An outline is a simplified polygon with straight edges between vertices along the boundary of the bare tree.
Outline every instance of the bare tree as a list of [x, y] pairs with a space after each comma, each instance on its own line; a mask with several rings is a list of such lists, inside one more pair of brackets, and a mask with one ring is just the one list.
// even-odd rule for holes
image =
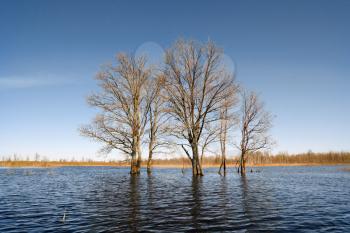
[[124, 54], [117, 55], [117, 64], [107, 66], [97, 75], [97, 79], [102, 90], [100, 93], [91, 95], [88, 99], [88, 104], [101, 110], [101, 113], [97, 115], [92, 124], [85, 126], [80, 129], [83, 135], [105, 143], [101, 151], [108, 153], [115, 149], [123, 152], [131, 157], [131, 174], [139, 174], [141, 165], [141, 142], [148, 119], [148, 114], [152, 98], [149, 98], [148, 83], [152, 75], [152, 69], [145, 66], [146, 60], [143, 56], [137, 58]]
[[199, 149], [199, 144], [207, 129], [213, 128], [209, 126], [220, 119], [220, 110], [226, 98], [232, 94], [232, 88], [234, 85], [234, 76], [226, 70], [223, 64], [222, 55], [222, 51], [211, 42], [203, 44], [192, 41], [179, 40], [166, 52], [165, 71], [164, 73], [166, 78], [165, 89], [167, 93], [167, 109], [169, 114], [173, 117], [174, 123], [172, 134], [179, 139], [182, 147], [192, 164], [192, 170], [194, 175], [203, 175]]
[[165, 106], [165, 99], [163, 94], [164, 90], [163, 88], [164, 84], [164, 76], [160, 75], [153, 80], [150, 84], [149, 92], [151, 92], [150, 97], [152, 98], [150, 102], [149, 117], [148, 116], [149, 121], [148, 136], [148, 149], [147, 172], [151, 173], [152, 162], [153, 154], [161, 147], [167, 146], [169, 144], [164, 140], [168, 129], [167, 124], [168, 117], [167, 116], [164, 108]]
[[[219, 170], [220, 175], [223, 168], [223, 173], [225, 176], [226, 172], [226, 148], [228, 135], [228, 131], [232, 128], [237, 121], [235, 114], [232, 111], [233, 107], [236, 105], [237, 101], [236, 95], [231, 95], [230, 98], [227, 98], [224, 103], [221, 110], [220, 111], [220, 122], [219, 133], [219, 137], [221, 156], [221, 162]], [[238, 88], [234, 90], [237, 92]]]
[[265, 111], [263, 103], [259, 101], [257, 96], [254, 92], [250, 93], [243, 92], [242, 95], [241, 117], [240, 122], [241, 140], [239, 145], [240, 153], [241, 153], [240, 158], [238, 170], [243, 176], [246, 170], [245, 165], [248, 153], [253, 153], [262, 149], [268, 148], [271, 143], [271, 139], [268, 132], [272, 125], [272, 117], [270, 113]]

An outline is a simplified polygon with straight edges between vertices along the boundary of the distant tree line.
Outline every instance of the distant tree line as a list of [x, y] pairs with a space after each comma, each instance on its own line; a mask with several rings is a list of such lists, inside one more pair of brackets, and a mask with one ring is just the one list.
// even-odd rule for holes
[[265, 164], [345, 164], [350, 163], [350, 152], [331, 152], [317, 153], [310, 151], [305, 153], [292, 154], [286, 153], [279, 153], [272, 155], [268, 153], [264, 153], [258, 152], [250, 155], [248, 161], [249, 163], [254, 165]]
[[[294, 154], [283, 153], [271, 154], [267, 152], [257, 152], [253, 153], [250, 153], [245, 163], [251, 166], [262, 165], [293, 165], [291, 164], [299, 165], [326, 164], [350, 164], [350, 152], [328, 152], [320, 153], [310, 152]], [[153, 161], [153, 165], [172, 165], [180, 167], [184, 165], [187, 167], [190, 163], [182, 158], [172, 158], [168, 159], [157, 159]], [[221, 154], [216, 156], [208, 156], [203, 159], [202, 164], [207, 167], [216, 166], [220, 167], [221, 163]], [[238, 167], [241, 155], [232, 155], [227, 161], [232, 167]]]
[[[271, 115], [267, 112], [255, 93], [246, 91], [236, 83], [234, 73], [226, 67], [223, 58], [223, 51], [212, 42], [202, 43], [196, 41], [178, 40], [165, 52], [165, 56], [162, 66], [148, 65], [146, 56], [136, 56], [124, 53], [118, 54], [115, 64], [106, 65], [97, 75], [100, 91], [91, 95], [88, 99], [88, 103], [100, 110], [94, 120], [80, 129], [82, 135], [92, 138], [103, 143], [102, 152], [108, 153], [115, 149], [124, 153], [130, 157], [130, 174], [139, 174], [142, 160], [142, 146], [147, 144], [148, 152], [147, 171], [151, 173], [152, 155], [165, 147], [180, 147], [190, 162], [193, 175], [203, 175], [202, 163], [204, 155], [210, 145], [216, 143], [220, 145], [221, 160], [220, 173], [226, 174], [227, 154], [227, 147], [235, 147], [239, 149], [240, 155], [238, 170], [241, 174], [245, 174], [245, 165], [250, 154], [266, 148], [272, 143], [267, 131], [271, 128]], [[238, 143], [228, 143], [227, 139], [237, 127], [240, 132], [240, 138]]]
[[[248, 166], [269, 165], [291, 165], [293, 164], [298, 165], [341, 164], [350, 164], [350, 152], [331, 152], [317, 153], [310, 151], [305, 153], [293, 154], [283, 153], [271, 154], [267, 152], [260, 152], [250, 153], [247, 158], [246, 163]], [[127, 161], [115, 160], [111, 159], [104, 161], [95, 161], [91, 159], [69, 159], [71, 160], [60, 159], [56, 161], [47, 160], [44, 155], [36, 159], [28, 156], [24, 157], [15, 154], [11, 156], [0, 156], [0, 166], [54, 166], [126, 166], [130, 163]], [[168, 159], [156, 159], [152, 160], [152, 164], [156, 166], [175, 166], [180, 168], [191, 166], [191, 161], [182, 157], [176, 157]], [[215, 156], [206, 156], [200, 161], [204, 167], [220, 167], [222, 163], [222, 156], [219, 154]], [[239, 165], [241, 155], [232, 155], [227, 159], [226, 163], [235, 168]], [[148, 158], [141, 162], [142, 166], [147, 166], [148, 162]]]

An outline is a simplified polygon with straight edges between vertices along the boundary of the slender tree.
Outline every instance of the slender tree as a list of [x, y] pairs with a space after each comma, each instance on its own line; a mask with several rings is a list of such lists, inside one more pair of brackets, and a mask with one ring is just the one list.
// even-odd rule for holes
[[246, 170], [246, 166], [247, 155], [268, 147], [271, 143], [271, 139], [268, 132], [272, 125], [272, 118], [269, 112], [265, 111], [263, 103], [259, 101], [257, 96], [254, 92], [250, 93], [242, 92], [242, 100], [240, 126], [241, 136], [241, 140], [239, 145], [240, 153], [241, 153], [240, 158], [238, 170], [243, 176]]
[[166, 52], [165, 69], [165, 89], [167, 93], [167, 111], [173, 118], [173, 122], [175, 126], [172, 131], [173, 135], [178, 138], [183, 149], [190, 160], [192, 165], [192, 170], [194, 175], [203, 175], [200, 157], [199, 145], [206, 130], [212, 128], [210, 125], [216, 123], [220, 118], [220, 110], [226, 98], [232, 94], [232, 88], [234, 85], [234, 79], [233, 74], [229, 73], [223, 64], [223, 52], [211, 42], [204, 44], [192, 41], [179, 40]]
[[220, 120], [220, 135], [219, 133], [220, 142], [221, 158], [221, 162], [219, 170], [219, 174], [221, 174], [221, 170], [223, 169], [223, 173], [225, 176], [226, 172], [226, 147], [228, 128], [228, 110], [227, 108], [223, 108], [221, 111]]
[[148, 115], [152, 99], [149, 95], [147, 88], [152, 75], [152, 69], [145, 66], [146, 61], [145, 57], [140, 57], [136, 58], [125, 54], [119, 54], [117, 57], [117, 64], [106, 66], [97, 76], [101, 92], [90, 96], [87, 101], [91, 106], [96, 107], [101, 111], [90, 125], [84, 126], [80, 129], [83, 135], [94, 139], [103, 142], [104, 146], [101, 150], [108, 153], [115, 149], [121, 151], [130, 156], [131, 160], [131, 174], [137, 174], [140, 172], [141, 160], [141, 141], [145, 131], [145, 127], [148, 121]]
[[[232, 111], [233, 107], [236, 105], [237, 101], [236, 95], [231, 95], [230, 98], [226, 99], [225, 102], [220, 111], [220, 116], [219, 137], [221, 156], [221, 162], [219, 170], [219, 174], [222, 174], [222, 170], [224, 175], [226, 174], [226, 165], [227, 167], [226, 161], [226, 156], [227, 151], [226, 148], [229, 130], [232, 128], [237, 121], [235, 114]], [[238, 88], [234, 90], [237, 91]]]
[[150, 102], [149, 118], [148, 131], [148, 149], [147, 172], [151, 173], [152, 162], [153, 154], [156, 153], [159, 148], [167, 146], [168, 142], [165, 141], [165, 137], [168, 129], [168, 123], [167, 125], [168, 116], [167, 116], [164, 108], [165, 106], [165, 99], [163, 94], [164, 90], [163, 88], [164, 84], [164, 76], [160, 75], [155, 78], [150, 84], [149, 91], [151, 93], [150, 97], [153, 99]]

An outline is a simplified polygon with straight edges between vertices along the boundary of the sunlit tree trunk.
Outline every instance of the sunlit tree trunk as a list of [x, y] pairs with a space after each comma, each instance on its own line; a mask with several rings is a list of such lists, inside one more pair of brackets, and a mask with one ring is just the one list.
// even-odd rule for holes
[[141, 165], [141, 148], [140, 141], [139, 137], [136, 136], [134, 141], [133, 146], [131, 157], [131, 169], [130, 173], [133, 174], [138, 174], [140, 173]]
[[150, 173], [151, 173], [152, 161], [153, 153], [152, 146], [153, 148], [153, 144], [151, 141], [149, 144], [149, 151], [147, 163], [147, 172]]
[[221, 170], [223, 169], [224, 176], [226, 173], [226, 152], [224, 148], [222, 151], [221, 160], [221, 162], [219, 170], [219, 174], [221, 174]]
[[152, 108], [150, 111], [150, 125], [149, 142], [148, 154], [147, 167], [147, 172], [150, 173], [151, 173], [151, 165], [153, 153], [154, 141], [155, 140], [154, 136], [155, 132], [154, 133], [156, 126], [157, 128], [156, 123], [153, 118], [154, 117], [152, 113]]
[[137, 161], [137, 151], [135, 147], [133, 146], [132, 152], [131, 155], [131, 162], [130, 166], [131, 164], [130, 173], [133, 174], [139, 174], [139, 171]]
[[192, 167], [193, 171], [193, 175], [198, 175], [202, 176], [203, 174], [201, 163], [201, 161], [199, 157], [198, 144], [197, 142], [193, 142], [192, 144], [193, 160], [193, 165]]
[[229, 126], [229, 122], [228, 109], [230, 106], [228, 101], [223, 107], [220, 114], [220, 130], [219, 134], [220, 140], [221, 158], [221, 162], [219, 170], [219, 174], [221, 174], [221, 170], [223, 169], [223, 173], [225, 176], [226, 172], [226, 149], [227, 133]]

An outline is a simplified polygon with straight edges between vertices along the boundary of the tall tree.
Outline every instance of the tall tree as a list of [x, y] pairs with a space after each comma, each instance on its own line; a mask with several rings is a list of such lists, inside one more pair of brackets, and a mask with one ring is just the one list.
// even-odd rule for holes
[[265, 111], [263, 103], [259, 101], [259, 100], [256, 94], [252, 92], [250, 93], [242, 92], [242, 101], [240, 121], [241, 140], [239, 145], [240, 153], [240, 158], [238, 170], [243, 176], [246, 170], [246, 165], [247, 155], [268, 147], [272, 142], [268, 132], [272, 125], [272, 117], [269, 112]]
[[[229, 131], [234, 125], [237, 121], [237, 117], [236, 116], [233, 112], [233, 107], [236, 105], [237, 101], [237, 96], [235, 95], [231, 95], [230, 98], [225, 99], [225, 100], [224, 104], [220, 110], [220, 116], [219, 137], [221, 156], [221, 162], [219, 170], [219, 174], [223, 174], [220, 172], [223, 171], [224, 176], [226, 173], [226, 166], [227, 166], [226, 162], [227, 150], [226, 151], [227, 142]], [[238, 87], [235, 90], [237, 93]]]
[[151, 93], [150, 96], [152, 98], [150, 102], [149, 117], [148, 116], [149, 121], [148, 128], [148, 149], [147, 172], [151, 174], [152, 160], [153, 156], [157, 151], [160, 148], [168, 145], [169, 143], [165, 141], [165, 137], [168, 130], [168, 123], [167, 125], [168, 116], [167, 116], [164, 108], [165, 106], [165, 99], [163, 94], [164, 90], [164, 75], [159, 75], [150, 83], [149, 92]]
[[122, 53], [117, 56], [117, 64], [106, 66], [97, 76], [101, 92], [92, 95], [88, 98], [88, 102], [91, 106], [96, 107], [101, 111], [90, 125], [85, 126], [80, 129], [82, 134], [104, 143], [102, 151], [109, 152], [116, 149], [125, 153], [131, 157], [131, 174], [137, 174], [140, 172], [141, 160], [141, 142], [148, 119], [148, 114], [152, 100], [149, 96], [147, 88], [152, 75], [152, 69], [145, 66], [146, 61], [145, 57], [140, 57], [136, 58]]
[[166, 53], [165, 66], [165, 89], [167, 93], [167, 109], [169, 114], [173, 117], [175, 126], [171, 132], [174, 136], [181, 140], [181, 145], [186, 154], [191, 161], [193, 174], [196, 175], [203, 175], [199, 149], [199, 144], [206, 130], [212, 128], [210, 125], [216, 122], [220, 119], [220, 111], [227, 97], [231, 95], [234, 85], [234, 78], [232, 73], [228, 72], [223, 62], [223, 53], [214, 43], [210, 42], [204, 44], [193, 41], [178, 40]]

